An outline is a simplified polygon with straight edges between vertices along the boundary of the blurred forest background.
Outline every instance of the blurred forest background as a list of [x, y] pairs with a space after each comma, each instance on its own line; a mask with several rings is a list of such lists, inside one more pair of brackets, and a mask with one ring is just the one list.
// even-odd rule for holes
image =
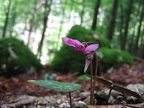
[[52, 59], [54, 55], [60, 48], [62, 44], [61, 37], [66, 36], [71, 27], [75, 25], [81, 25], [86, 28], [94, 30], [99, 37], [103, 36], [108, 38], [111, 42], [111, 45], [115, 48], [124, 50], [135, 56], [142, 58], [144, 58], [144, 4], [144, 0], [28, 0], [30, 1], [24, 0], [0, 0], [0, 39], [7, 37], [15, 37], [19, 39], [24, 41], [25, 45], [26, 45], [36, 54], [38, 58], [40, 58], [43, 64], [50, 64]]

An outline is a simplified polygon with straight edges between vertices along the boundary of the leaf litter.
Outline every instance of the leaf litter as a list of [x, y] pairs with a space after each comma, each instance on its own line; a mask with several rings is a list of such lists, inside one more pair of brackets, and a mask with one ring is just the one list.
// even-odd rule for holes
[[[53, 90], [47, 89], [28, 83], [27, 80], [39, 80], [43, 79], [43, 74], [47, 72], [50, 72], [51, 70], [50, 66], [44, 66], [43, 70], [42, 70], [38, 72], [28, 73], [20, 75], [7, 79], [3, 77], [0, 77], [0, 104], [2, 108], [6, 108], [8, 106], [12, 106], [17, 108], [21, 106], [23, 108], [25, 107], [23, 106], [27, 106], [27, 108], [31, 108], [33, 106], [49, 106], [58, 107], [63, 105], [65, 103], [66, 105], [69, 100], [68, 99], [68, 95], [64, 93], [60, 92], [57, 92]], [[144, 62], [136, 62], [131, 66], [126, 64], [122, 65], [119, 69], [114, 69], [111, 73], [103, 74], [98, 77], [103, 78], [107, 80], [111, 80], [113, 84], [114, 84], [127, 87], [128, 89], [133, 90], [137, 93], [138, 93], [142, 96], [144, 96], [144, 91], [143, 87], [144, 83]], [[90, 89], [89, 79], [83, 81], [79, 81], [79, 83], [85, 86], [85, 88], [82, 88], [78, 91], [72, 93], [72, 97], [73, 103], [75, 103], [79, 101], [86, 100], [88, 97]], [[56, 76], [54, 78], [54, 80], [64, 82], [69, 82], [76, 83], [78, 71], [74, 73], [63, 74], [57, 73], [56, 72]], [[96, 83], [96, 91], [100, 92], [102, 91], [109, 90], [109, 88], [105, 85], [100, 83]], [[136, 98], [132, 96], [126, 96], [128, 97], [126, 98], [134, 99], [128, 103], [133, 104], [131, 106], [135, 106], [135, 105], [142, 107], [144, 102], [135, 102]], [[122, 93], [119, 97], [120, 99], [125, 97]], [[96, 108], [93, 106], [87, 106], [90, 108]], [[117, 104], [117, 103], [113, 103], [113, 104]], [[126, 104], [124, 105], [128, 105], [130, 104]], [[123, 104], [121, 103], [119, 103], [119, 104]], [[130, 106], [126, 106], [129, 107], [131, 107]], [[108, 107], [111, 108], [113, 107]]]

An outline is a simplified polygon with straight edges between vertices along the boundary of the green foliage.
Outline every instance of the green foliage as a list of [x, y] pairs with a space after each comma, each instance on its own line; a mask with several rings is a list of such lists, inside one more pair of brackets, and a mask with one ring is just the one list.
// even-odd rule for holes
[[9, 76], [7, 77], [22, 73], [29, 71], [31, 70], [29, 69], [41, 69], [42, 67], [41, 63], [40, 65], [40, 59], [39, 61], [36, 57], [30, 50], [23, 42], [15, 38], [9, 37], [11, 38], [4, 38], [0, 39], [0, 61], [1, 59], [0, 64], [0, 74], [2, 75]]
[[62, 82], [60, 82], [52, 80], [28, 80], [28, 82], [35, 84], [42, 87], [47, 88], [58, 91], [65, 92], [70, 92], [80, 89], [82, 86], [83, 85], [77, 84]]
[[133, 60], [130, 54], [125, 51], [124, 51], [117, 49], [112, 49], [104, 47], [100, 48], [96, 51], [96, 52], [100, 60], [100, 67], [103, 71], [107, 71], [106, 70], [111, 68], [112, 67], [118, 67], [122, 65], [124, 63], [128, 64], [132, 64], [133, 62]]
[[76, 80], [76, 82], [84, 81], [88, 79], [88, 76], [85, 74], [78, 76]]
[[[72, 71], [70, 72], [80, 71], [78, 72], [83, 73], [83, 70], [85, 62], [85, 55], [83, 55], [76, 53], [72, 47], [69, 47], [65, 45], [63, 45], [60, 50], [56, 53], [54, 58], [51, 64], [53, 68], [54, 71], [68, 72]], [[99, 37], [99, 39], [94, 39], [93, 34], [94, 36], [94, 31], [90, 30], [78, 25], [74, 26], [73, 26], [69, 32], [67, 36], [67, 37], [75, 39], [77, 39], [82, 42], [89, 42], [96, 43], [100, 44], [100, 47], [110, 47], [110, 43], [107, 39], [103, 37]]]

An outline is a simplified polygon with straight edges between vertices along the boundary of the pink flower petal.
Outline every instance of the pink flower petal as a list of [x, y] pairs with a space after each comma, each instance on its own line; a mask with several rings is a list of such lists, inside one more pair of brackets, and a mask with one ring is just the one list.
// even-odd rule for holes
[[86, 60], [84, 70], [84, 74], [87, 70], [89, 65], [93, 59], [93, 53], [91, 53], [86, 56]]
[[76, 40], [74, 40], [75, 44], [75, 46], [84, 46], [80, 41]]
[[75, 47], [75, 43], [74, 40], [66, 37], [62, 37], [62, 40], [65, 45], [71, 46]]
[[62, 40], [65, 45], [72, 46], [76, 48], [79, 48], [80, 46], [84, 46], [80, 41], [69, 38], [65, 37], [62, 37]]
[[84, 51], [84, 54], [88, 54], [94, 51], [98, 48], [99, 44], [94, 44], [87, 46]]
[[83, 54], [83, 53], [85, 49], [84, 45], [80, 42], [80, 41], [69, 38], [65, 37], [62, 37], [62, 40], [64, 44], [70, 46], [74, 47], [75, 51], [79, 53]]
[[75, 51], [81, 54], [88, 54], [94, 51], [98, 48], [99, 45], [98, 44], [94, 44], [90, 45], [85, 48], [85, 45], [82, 43], [80, 41], [69, 38], [65, 37], [62, 37], [62, 40], [64, 44], [70, 46], [74, 47]]

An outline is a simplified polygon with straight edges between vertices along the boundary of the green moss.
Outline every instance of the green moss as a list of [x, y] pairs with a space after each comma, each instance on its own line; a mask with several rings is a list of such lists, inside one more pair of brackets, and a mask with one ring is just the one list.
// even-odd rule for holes
[[85, 74], [78, 76], [76, 80], [77, 83], [83, 81], [87, 80], [89, 77]]
[[104, 47], [103, 48], [99, 48], [96, 52], [99, 58], [100, 62], [100, 66], [101, 70], [106, 71], [106, 70], [112, 68], [110, 67], [114, 67], [116, 68], [120, 66], [124, 63], [129, 64], [131, 65], [133, 62], [133, 60], [131, 56], [128, 52], [117, 49], [112, 49]]
[[29, 69], [32, 69], [37, 70], [42, 68], [42, 66], [40, 62], [41, 61], [36, 58], [36, 57], [30, 50], [23, 42], [15, 38], [9, 37], [11, 38], [4, 38], [0, 39], [0, 61], [1, 59], [0, 64], [0, 74], [3, 75], [7, 76], [11, 76], [22, 73], [29, 71], [31, 70]]

